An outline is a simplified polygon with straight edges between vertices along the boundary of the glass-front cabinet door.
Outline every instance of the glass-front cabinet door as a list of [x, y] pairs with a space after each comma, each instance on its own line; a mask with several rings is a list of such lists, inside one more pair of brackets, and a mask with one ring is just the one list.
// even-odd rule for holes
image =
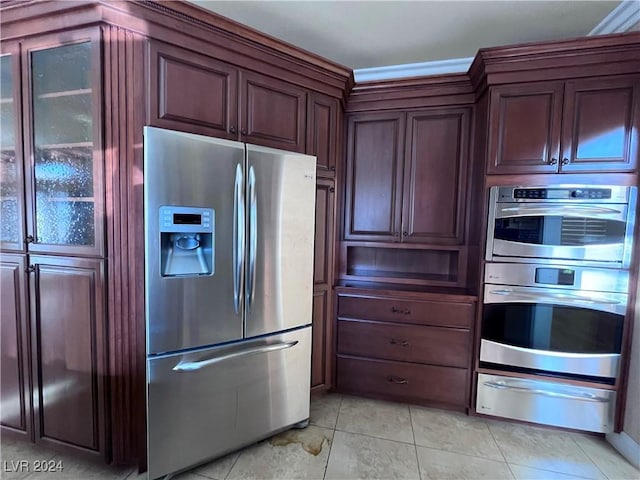
[[18, 44], [8, 43], [3, 43], [0, 58], [0, 245], [3, 250], [24, 251], [24, 191], [21, 122], [19, 54]]
[[29, 203], [27, 228], [29, 251], [102, 256], [103, 252], [102, 212], [103, 208], [103, 163], [101, 149], [101, 127], [99, 30], [71, 33], [67, 39], [51, 38], [50, 44], [40, 38], [37, 44], [25, 44], [23, 64], [27, 69], [25, 109], [28, 120], [25, 124], [26, 149], [30, 162]]

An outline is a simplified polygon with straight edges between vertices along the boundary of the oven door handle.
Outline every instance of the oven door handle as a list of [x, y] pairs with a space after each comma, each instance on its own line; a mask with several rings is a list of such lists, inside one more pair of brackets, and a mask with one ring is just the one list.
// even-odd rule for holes
[[513, 289], [498, 289], [496, 290], [490, 290], [490, 293], [496, 295], [521, 297], [527, 299], [541, 299], [565, 301], [576, 301], [600, 305], [620, 305], [622, 302], [618, 300], [610, 299], [605, 299], [565, 294], [547, 294], [538, 292], [534, 293], [523, 292]]
[[595, 206], [569, 205], [518, 205], [516, 206], [506, 206], [498, 209], [496, 217], [501, 218], [519, 216], [537, 216], [542, 215], [563, 216], [584, 217], [592, 216], [598, 218], [610, 218], [616, 220], [625, 220], [620, 217], [626, 215], [625, 208], [616, 208]]
[[511, 390], [522, 393], [529, 393], [565, 399], [604, 403], [610, 402], [607, 398], [600, 397], [596, 395], [586, 392], [576, 395], [535, 388], [530, 388], [514, 386], [498, 382], [486, 381], [484, 385], [491, 388], [506, 390]]

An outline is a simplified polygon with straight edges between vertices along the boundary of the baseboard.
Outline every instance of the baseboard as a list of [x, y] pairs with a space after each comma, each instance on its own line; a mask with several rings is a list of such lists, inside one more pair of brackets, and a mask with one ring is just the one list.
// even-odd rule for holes
[[640, 445], [624, 431], [619, 434], [615, 433], [607, 434], [606, 438], [609, 443], [633, 465], [640, 470]]

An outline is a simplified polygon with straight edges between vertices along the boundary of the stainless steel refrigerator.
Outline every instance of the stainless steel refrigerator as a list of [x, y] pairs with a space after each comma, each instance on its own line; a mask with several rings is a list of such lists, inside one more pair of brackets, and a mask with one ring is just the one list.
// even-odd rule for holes
[[150, 479], [180, 471], [259, 440], [293, 425], [304, 425], [309, 415], [310, 367], [315, 199], [315, 157], [235, 142], [149, 127], [144, 127], [145, 283], [147, 339], [147, 399], [148, 475]]

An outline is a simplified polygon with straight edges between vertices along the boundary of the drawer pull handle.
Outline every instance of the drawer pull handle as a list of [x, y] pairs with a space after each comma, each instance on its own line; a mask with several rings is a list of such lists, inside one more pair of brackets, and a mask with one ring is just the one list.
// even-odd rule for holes
[[404, 378], [393, 376], [388, 376], [387, 378], [388, 382], [396, 384], [408, 384], [408, 380]]
[[407, 309], [398, 308], [394, 306], [392, 307], [391, 308], [391, 312], [394, 313], [400, 313], [406, 315], [407, 315], [411, 314], [411, 310], [407, 308]]
[[407, 347], [409, 346], [409, 342], [405, 340], [399, 340], [392, 338], [388, 341], [393, 345], [399, 345], [403, 347]]

